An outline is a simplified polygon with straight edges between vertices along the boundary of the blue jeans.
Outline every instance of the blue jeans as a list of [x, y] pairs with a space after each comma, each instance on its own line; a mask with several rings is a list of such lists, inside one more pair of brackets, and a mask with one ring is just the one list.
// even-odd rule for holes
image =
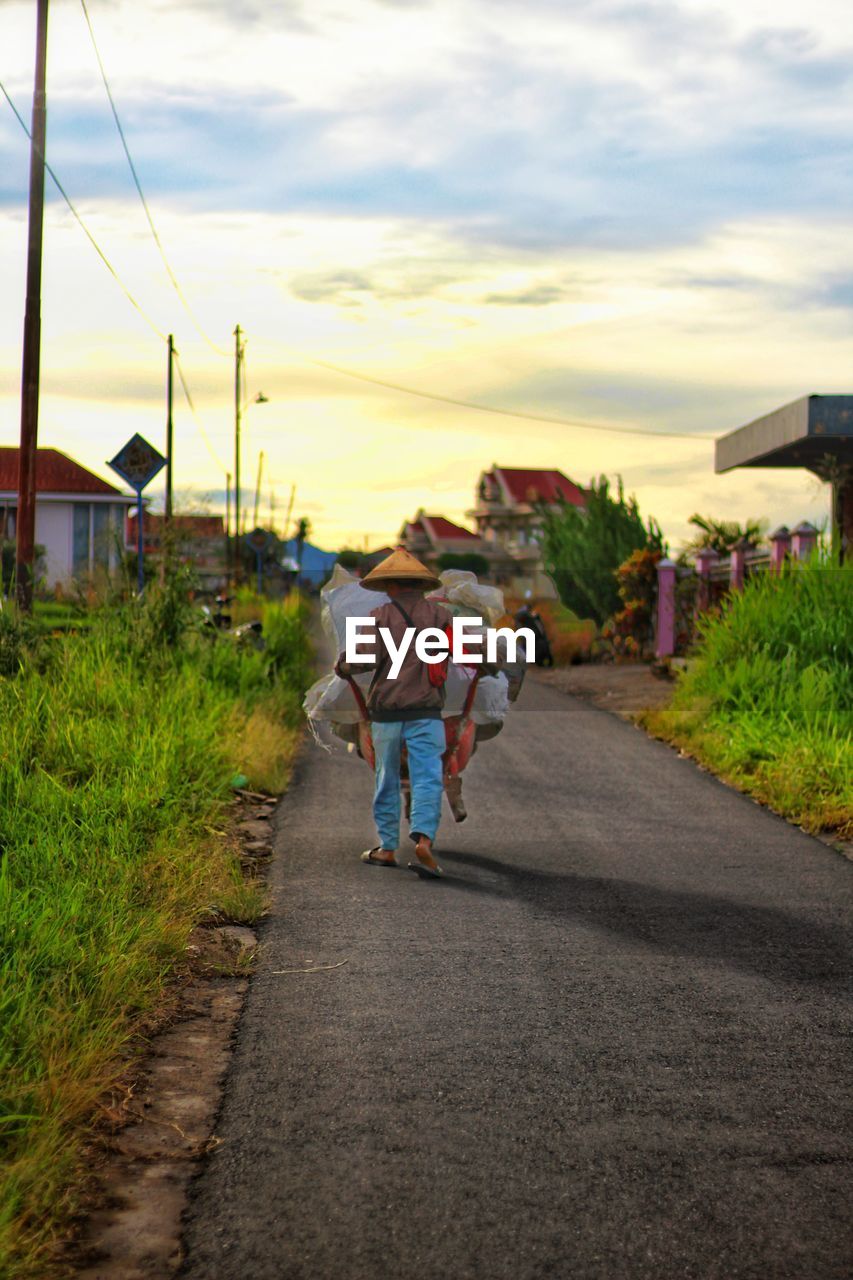
[[399, 845], [401, 806], [400, 777], [401, 746], [406, 743], [412, 799], [410, 829], [434, 839], [440, 820], [443, 785], [442, 755], [445, 749], [445, 733], [443, 721], [439, 719], [418, 719], [406, 721], [371, 723], [371, 731], [375, 754], [375, 785], [373, 810], [381, 845], [384, 849], [395, 850]]

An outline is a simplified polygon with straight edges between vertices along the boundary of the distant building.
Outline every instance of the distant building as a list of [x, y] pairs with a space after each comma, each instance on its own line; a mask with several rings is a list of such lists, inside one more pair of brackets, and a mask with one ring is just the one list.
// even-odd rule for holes
[[[37, 451], [36, 474], [35, 542], [45, 549], [37, 568], [37, 576], [43, 578], [48, 587], [65, 586], [92, 578], [98, 571], [109, 573], [117, 568], [122, 554], [126, 511], [137, 501], [58, 450], [45, 448]], [[19, 448], [4, 446], [0, 448], [0, 539], [13, 540], [16, 532], [19, 472]]]
[[325, 551], [305, 540], [300, 548], [297, 539], [292, 538], [280, 544], [279, 553], [282, 560], [293, 566], [299, 565], [301, 555], [301, 564], [297, 576], [297, 581], [305, 586], [319, 588], [331, 574], [338, 559], [337, 552]]
[[554, 594], [553, 585], [545, 573], [539, 543], [543, 509], [556, 509], [562, 504], [585, 507], [585, 492], [558, 469], [502, 468], [496, 464], [479, 477], [474, 508], [466, 514], [475, 522], [484, 554], [490, 561], [493, 578], [519, 592], [530, 589], [535, 594]]
[[[182, 563], [191, 565], [203, 588], [212, 589], [222, 586], [227, 578], [227, 548], [224, 521], [221, 516], [202, 514], [175, 514], [172, 520], [174, 539], [173, 555]], [[157, 559], [163, 551], [166, 520], [165, 515], [145, 510], [143, 514], [143, 547], [145, 555]], [[128, 511], [126, 523], [126, 544], [129, 551], [137, 548], [137, 517], [135, 508]]]
[[372, 551], [366, 552], [362, 555], [357, 569], [350, 571], [356, 573], [356, 576], [363, 577], [391, 554], [395, 548], [391, 546], [383, 546]]
[[481, 553], [482, 543], [478, 535], [442, 516], [428, 515], [421, 508], [414, 519], [405, 523], [400, 534], [401, 544], [430, 568], [437, 569], [440, 556], [446, 553], [458, 554]]

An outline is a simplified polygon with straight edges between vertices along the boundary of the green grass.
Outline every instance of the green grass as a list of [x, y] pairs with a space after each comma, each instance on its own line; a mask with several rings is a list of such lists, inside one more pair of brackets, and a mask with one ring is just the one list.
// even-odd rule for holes
[[668, 707], [647, 713], [643, 722], [654, 733], [686, 749], [720, 775], [810, 831], [836, 829], [843, 839], [853, 835], [853, 580], [853, 569], [832, 567], [828, 560], [816, 558], [809, 566], [789, 568], [779, 579], [765, 573], [750, 579], [744, 591], [731, 597], [721, 615], [703, 621], [700, 641]]
[[94, 615], [89, 611], [74, 604], [55, 601], [43, 601], [35, 600], [33, 610], [33, 617], [41, 627], [51, 630], [87, 630], [94, 624]]
[[145, 609], [103, 610], [86, 635], [53, 637], [36, 645], [26, 634], [8, 675], [0, 677], [0, 1139], [0, 1277], [7, 1280], [50, 1275], [50, 1243], [73, 1209], [81, 1141], [98, 1098], [124, 1068], [128, 1043], [162, 995], [192, 927], [213, 913], [232, 919], [252, 920], [264, 907], [263, 889], [245, 881], [223, 835], [232, 775], [243, 771], [253, 786], [283, 788], [299, 731], [299, 703], [309, 670], [303, 606], [298, 600], [265, 610], [266, 651], [237, 647], [226, 637], [176, 628], [168, 644], [162, 638], [175, 619], [171, 605], [155, 597]]

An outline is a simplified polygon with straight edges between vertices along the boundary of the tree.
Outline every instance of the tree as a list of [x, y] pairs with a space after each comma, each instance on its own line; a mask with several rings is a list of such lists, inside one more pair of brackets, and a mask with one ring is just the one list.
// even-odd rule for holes
[[766, 528], [766, 521], [759, 519], [748, 519], [742, 524], [736, 521], [717, 520], [694, 513], [687, 521], [700, 531], [687, 545], [684, 550], [696, 551], [712, 547], [720, 556], [728, 556], [735, 545], [743, 539], [754, 544], [761, 538]]
[[303, 556], [304, 552], [304, 545], [311, 532], [311, 523], [308, 518], [303, 517], [298, 520], [295, 534], [296, 548], [296, 558], [299, 569], [299, 573], [301, 574]]
[[489, 562], [485, 557], [476, 552], [460, 553], [445, 552], [440, 555], [437, 562], [440, 570], [451, 569], [467, 570], [474, 573], [479, 577], [485, 577], [489, 571]]
[[544, 509], [540, 541], [546, 568], [553, 578], [564, 604], [580, 616], [591, 617], [600, 625], [621, 607], [616, 572], [633, 551], [640, 549], [664, 550], [662, 534], [657, 522], [652, 519], [644, 523], [635, 497], [625, 498], [622, 480], [619, 476], [616, 496], [611, 495], [609, 482], [606, 476], [601, 476], [597, 484], [593, 479], [587, 492], [585, 508], [578, 508], [562, 501], [558, 509]]
[[339, 564], [344, 568], [350, 570], [354, 570], [360, 567], [363, 554], [356, 550], [348, 548], [342, 548], [338, 553], [337, 559]]

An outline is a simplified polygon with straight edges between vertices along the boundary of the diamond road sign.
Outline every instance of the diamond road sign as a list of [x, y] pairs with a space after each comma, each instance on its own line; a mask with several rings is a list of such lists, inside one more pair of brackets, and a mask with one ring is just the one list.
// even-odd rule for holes
[[146, 487], [166, 464], [166, 459], [156, 449], [137, 433], [129, 440], [112, 460], [107, 464], [138, 493]]
[[270, 532], [258, 527], [244, 535], [244, 542], [253, 549], [256, 553], [261, 554], [269, 547], [273, 540], [272, 536]]

